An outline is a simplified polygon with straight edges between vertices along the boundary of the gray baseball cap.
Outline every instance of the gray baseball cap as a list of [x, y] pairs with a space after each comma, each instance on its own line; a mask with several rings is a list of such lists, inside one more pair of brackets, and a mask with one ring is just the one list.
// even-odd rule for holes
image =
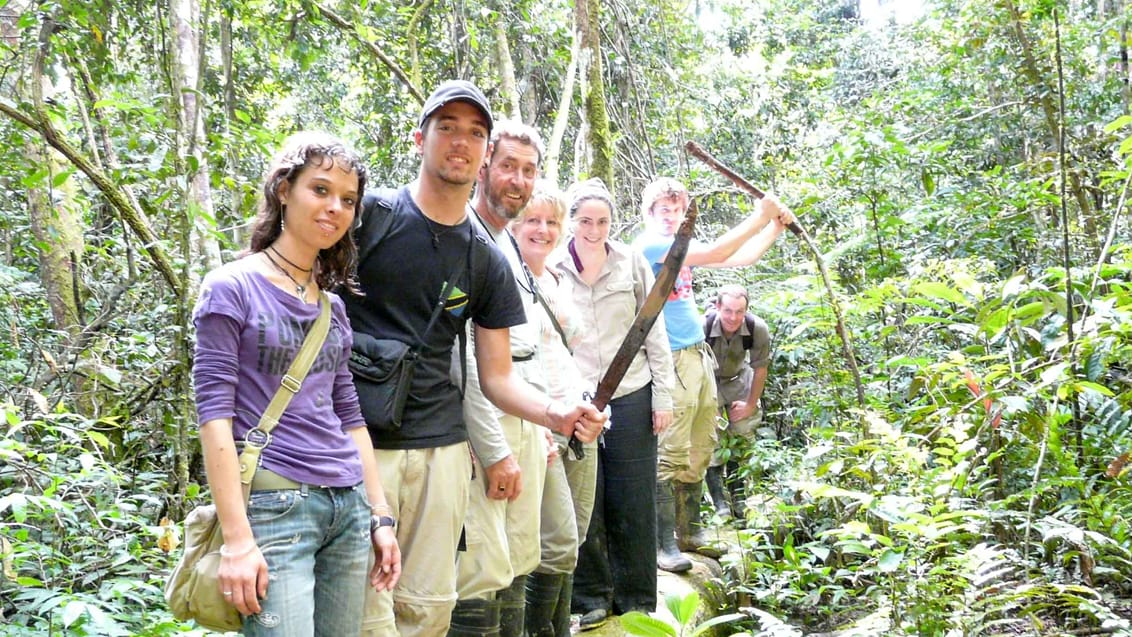
[[463, 80], [448, 80], [438, 86], [426, 100], [420, 116], [419, 127], [423, 129], [428, 118], [445, 105], [452, 102], [461, 101], [471, 104], [477, 108], [486, 119], [489, 136], [493, 125], [493, 115], [487, 100], [481, 90], [470, 82]]

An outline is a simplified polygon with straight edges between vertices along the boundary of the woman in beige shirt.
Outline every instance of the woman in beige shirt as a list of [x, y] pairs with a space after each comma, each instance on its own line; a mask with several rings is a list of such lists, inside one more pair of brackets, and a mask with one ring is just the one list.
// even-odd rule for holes
[[[637, 353], [610, 403], [610, 426], [598, 450], [598, 470], [593, 511], [587, 537], [581, 548], [575, 573], [573, 611], [583, 613], [582, 628], [593, 628], [605, 622], [609, 615], [632, 611], [653, 612], [656, 608], [656, 485], [657, 435], [672, 422], [673, 364], [662, 317], [658, 317], [642, 348]], [[600, 179], [591, 179], [572, 185], [566, 194], [573, 237], [550, 259], [563, 287], [580, 313], [583, 338], [574, 348], [574, 357], [586, 381], [596, 386], [625, 337], [655, 278], [645, 259], [624, 244], [609, 238], [614, 205], [612, 197]]]

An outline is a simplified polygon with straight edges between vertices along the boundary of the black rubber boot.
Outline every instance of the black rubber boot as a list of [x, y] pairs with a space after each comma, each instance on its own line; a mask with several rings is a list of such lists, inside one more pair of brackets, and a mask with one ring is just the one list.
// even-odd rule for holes
[[521, 575], [514, 578], [510, 587], [497, 592], [496, 596], [500, 603], [499, 633], [501, 637], [526, 637], [525, 620], [526, 598], [526, 583], [528, 575]]
[[[529, 637], [556, 637], [555, 619], [561, 596], [561, 591], [566, 575], [562, 574], [551, 574], [535, 572], [526, 577], [526, 603], [525, 622], [526, 632]], [[569, 599], [566, 603], [568, 617]]]
[[717, 515], [722, 518], [728, 518], [732, 517], [732, 512], [728, 502], [727, 494], [724, 489], [723, 480], [723, 466], [708, 467], [705, 479], [709, 495]]
[[681, 554], [674, 537], [675, 509], [673, 486], [671, 482], [664, 480], [659, 480], [656, 489], [657, 509], [657, 566], [662, 570], [675, 573], [685, 572], [693, 568], [690, 560]]
[[744, 521], [746, 518], [746, 496], [745, 481], [739, 470], [739, 462], [731, 461], [726, 464], [727, 474], [725, 484], [730, 494], [734, 516], [737, 520]]
[[452, 612], [450, 627], [447, 633], [448, 637], [500, 637], [500, 600], [475, 599], [477, 600], [459, 600]]
[[695, 552], [706, 557], [717, 558], [721, 556], [722, 552], [711, 545], [703, 530], [703, 526], [700, 515], [700, 505], [702, 498], [702, 482], [690, 483], [673, 481], [675, 505], [675, 521], [677, 546], [681, 550]]
[[570, 637], [571, 633], [571, 603], [573, 588], [573, 574], [564, 574], [559, 595], [559, 600], [554, 613], [553, 621], [554, 633], [555, 637]]

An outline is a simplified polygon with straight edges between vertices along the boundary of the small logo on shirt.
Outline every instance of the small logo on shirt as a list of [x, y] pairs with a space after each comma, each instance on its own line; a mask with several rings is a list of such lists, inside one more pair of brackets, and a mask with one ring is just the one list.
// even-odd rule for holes
[[468, 304], [469, 300], [468, 294], [454, 285], [445, 302], [445, 309], [453, 315], [458, 318], [462, 316]]

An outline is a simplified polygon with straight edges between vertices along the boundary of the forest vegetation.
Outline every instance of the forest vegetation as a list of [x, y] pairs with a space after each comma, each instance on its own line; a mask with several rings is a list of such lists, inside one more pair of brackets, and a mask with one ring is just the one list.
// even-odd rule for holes
[[691, 140], [793, 208], [829, 271], [831, 298], [810, 249], [788, 233], [756, 267], [699, 275], [700, 300], [721, 283], [744, 283], [775, 338], [764, 424], [778, 436], [738, 449], [758, 506], [719, 585], [722, 603], [744, 614], [719, 634], [790, 635], [838, 631], [854, 635], [1132, 635], [1132, 223], [1128, 199], [1132, 175], [1131, 5], [1124, 0], [925, 0], [914, 20], [866, 19], [857, 0], [413, 0], [0, 0], [0, 553], [0, 635], [167, 635], [190, 630], [169, 615], [160, 590], [177, 554], [178, 520], [205, 496], [190, 385], [192, 308], [200, 276], [244, 247], [265, 162], [284, 136], [301, 128], [326, 129], [350, 139], [369, 160], [375, 185], [406, 183], [417, 169], [410, 136], [423, 98], [439, 80], [463, 76], [485, 88], [497, 112], [536, 124], [550, 143], [544, 172], [562, 186], [594, 174], [611, 183], [618, 202], [615, 234], [629, 240], [641, 229], [636, 196], [653, 176], [670, 174], [688, 182], [699, 204], [698, 234], [712, 237], [753, 210], [754, 200], [683, 150]]

